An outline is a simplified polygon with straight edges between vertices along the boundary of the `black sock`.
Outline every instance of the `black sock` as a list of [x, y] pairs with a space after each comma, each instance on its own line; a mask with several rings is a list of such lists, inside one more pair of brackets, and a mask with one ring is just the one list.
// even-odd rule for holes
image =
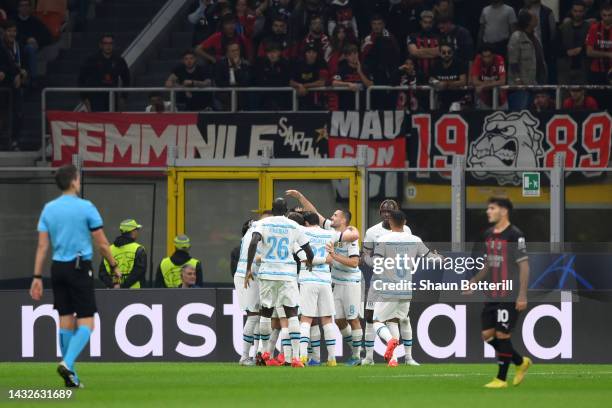
[[523, 362], [523, 356], [522, 356], [513, 349], [512, 358], [512, 360], [513, 364], [517, 365], [517, 366], [522, 364]]
[[499, 365], [497, 378], [506, 382], [509, 366], [512, 360], [513, 355], [513, 351], [511, 343], [509, 339], [498, 339], [498, 346], [497, 351], [498, 365]]
[[498, 346], [498, 339], [496, 337], [492, 337], [486, 341], [490, 346], [492, 346], [497, 352]]

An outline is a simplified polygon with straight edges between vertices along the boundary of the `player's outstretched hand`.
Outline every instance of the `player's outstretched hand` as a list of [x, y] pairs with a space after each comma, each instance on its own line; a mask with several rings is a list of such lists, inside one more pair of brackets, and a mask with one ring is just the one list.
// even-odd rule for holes
[[254, 279], [253, 276], [252, 272], [249, 269], [246, 274], [244, 283], [244, 287], [246, 290], [249, 286], [249, 281]]
[[43, 290], [43, 286], [42, 279], [35, 278], [37, 279], [33, 279], [29, 293], [32, 299], [36, 301], [38, 301], [42, 298]]
[[326, 247], [325, 247], [327, 252], [331, 255], [333, 255], [335, 253], [334, 244], [332, 242], [328, 242], [327, 244], [326, 242]]

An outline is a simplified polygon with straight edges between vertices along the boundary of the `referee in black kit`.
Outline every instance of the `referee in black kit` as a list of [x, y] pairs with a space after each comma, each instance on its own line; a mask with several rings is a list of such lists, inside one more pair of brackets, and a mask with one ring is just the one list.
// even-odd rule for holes
[[51, 281], [54, 299], [54, 306], [60, 317], [60, 346], [63, 359], [56, 370], [64, 380], [67, 387], [83, 387], [75, 371], [74, 364], [79, 355], [87, 344], [94, 326], [94, 315], [97, 311], [94, 290], [94, 281], [91, 262], [93, 257], [92, 238], [102, 255], [109, 263], [114, 274], [121, 277], [116, 262], [111, 253], [108, 241], [103, 231], [103, 221], [96, 207], [89, 201], [79, 198], [80, 190], [80, 178], [76, 166], [67, 165], [58, 169], [55, 175], [56, 184], [62, 192], [61, 196], [47, 203], [42, 211], [38, 224], [38, 243], [35, 260], [34, 274], [30, 292], [32, 299], [39, 301], [43, 294], [42, 271], [49, 247], [52, 247]]

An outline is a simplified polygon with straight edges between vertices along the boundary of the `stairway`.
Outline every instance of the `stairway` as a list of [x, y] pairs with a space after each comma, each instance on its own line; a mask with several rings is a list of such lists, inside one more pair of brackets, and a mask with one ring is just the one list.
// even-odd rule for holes
[[[166, 0], [104, 0], [96, 5], [95, 18], [89, 22], [83, 31], [79, 31], [71, 33], [71, 48], [62, 50], [56, 60], [48, 64], [44, 87], [72, 87], [77, 86], [78, 73], [81, 65], [88, 56], [96, 52], [100, 36], [104, 33], [113, 33], [115, 51], [121, 53], [135, 39], [138, 34], [161, 8]], [[36, 150], [40, 148], [41, 134], [41, 91], [27, 92], [24, 102], [24, 118], [22, 130], [22, 136], [18, 147], [22, 150]], [[59, 94], [48, 95], [47, 110], [73, 110], [79, 102], [79, 97], [77, 93], [73, 95]]]

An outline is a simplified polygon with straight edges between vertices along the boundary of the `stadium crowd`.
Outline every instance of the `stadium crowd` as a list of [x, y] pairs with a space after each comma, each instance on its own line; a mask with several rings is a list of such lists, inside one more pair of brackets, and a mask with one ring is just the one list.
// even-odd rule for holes
[[[496, 0], [478, 1], [456, 0], [394, 0], [372, 1], [346, 0], [263, 0], [257, 1], [197, 0], [187, 20], [193, 25], [192, 49], [185, 51], [181, 62], [170, 74], [165, 86], [204, 87], [294, 87], [298, 93], [300, 110], [353, 109], [353, 95], [345, 92], [336, 93], [308, 90], [324, 86], [343, 87], [355, 91], [375, 85], [432, 85], [438, 90], [438, 108], [458, 110], [473, 108], [490, 109], [492, 105], [492, 87], [503, 85], [609, 85], [612, 78], [612, 8], [609, 1], [552, 1], [558, 7], [559, 17], [540, 0]], [[374, 93], [372, 106], [379, 109], [429, 110], [428, 91], [389, 92]], [[542, 91], [537, 94], [524, 91], [499, 94], [498, 107], [513, 109], [554, 109], [553, 93]], [[286, 110], [292, 108], [288, 92], [250, 94], [239, 101], [239, 109], [262, 110]], [[586, 95], [584, 91], [576, 91], [568, 94], [562, 106], [574, 109], [595, 109], [610, 105], [605, 91]], [[180, 107], [187, 110], [228, 109], [229, 97], [208, 97], [191, 93], [180, 96]]]

